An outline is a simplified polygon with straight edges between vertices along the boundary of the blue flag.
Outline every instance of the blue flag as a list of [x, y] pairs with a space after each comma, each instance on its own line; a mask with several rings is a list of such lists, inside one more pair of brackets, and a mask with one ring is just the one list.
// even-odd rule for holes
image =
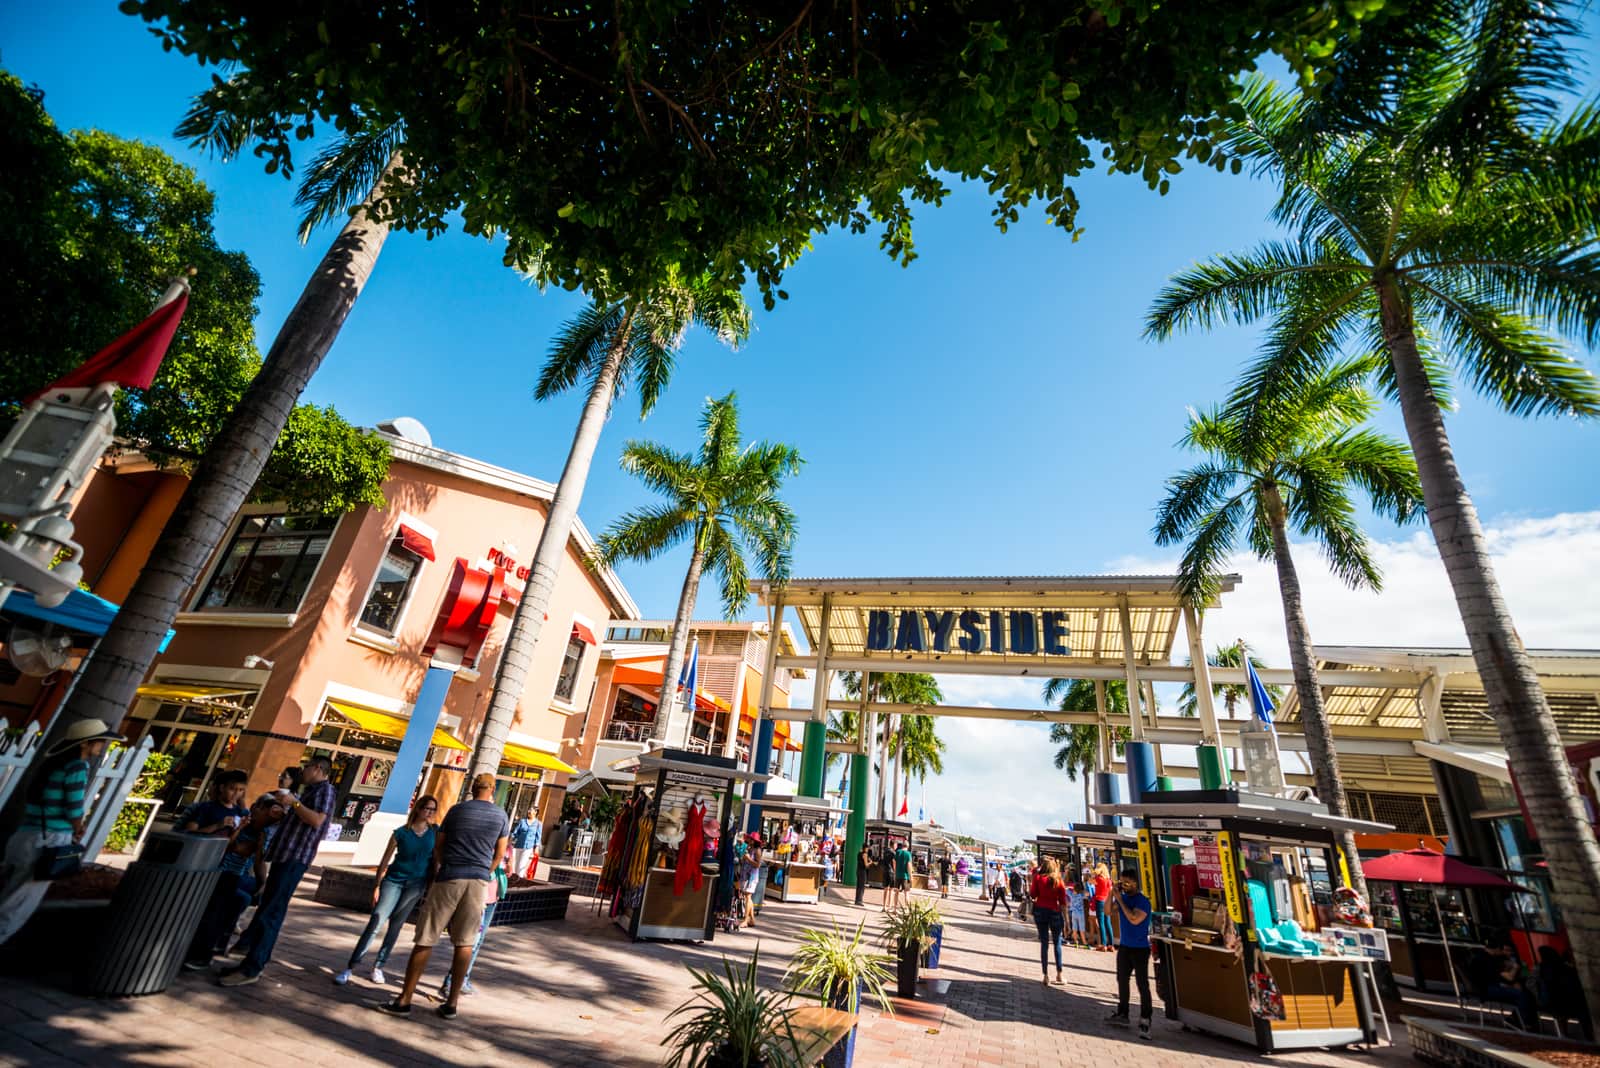
[[678, 680], [678, 687], [680, 691], [687, 689], [688, 695], [687, 702], [692, 710], [697, 685], [698, 649], [698, 639], [695, 639], [690, 656]]
[[1259, 678], [1249, 656], [1244, 657], [1250, 701], [1254, 718], [1262, 723], [1275, 733], [1275, 725], [1272, 718], [1272, 712], [1276, 709], [1269, 694]]

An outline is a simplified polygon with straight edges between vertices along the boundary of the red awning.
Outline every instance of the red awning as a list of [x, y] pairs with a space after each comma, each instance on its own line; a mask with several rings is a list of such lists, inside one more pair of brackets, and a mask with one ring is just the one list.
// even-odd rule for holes
[[1518, 886], [1494, 874], [1457, 859], [1425, 848], [1399, 853], [1393, 853], [1362, 863], [1365, 879], [1450, 887], [1509, 890], [1521, 890]]
[[589, 645], [597, 645], [598, 643], [594, 633], [585, 624], [576, 621], [573, 623], [572, 636]]
[[407, 524], [401, 523], [398, 530], [398, 536], [407, 550], [427, 560], [432, 561], [436, 560], [435, 549], [431, 538]]

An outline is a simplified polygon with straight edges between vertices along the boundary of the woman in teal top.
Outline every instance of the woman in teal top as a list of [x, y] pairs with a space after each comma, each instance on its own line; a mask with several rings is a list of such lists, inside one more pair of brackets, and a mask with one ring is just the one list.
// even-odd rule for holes
[[386, 981], [383, 968], [393, 950], [406, 921], [424, 891], [434, 848], [436, 832], [432, 822], [439, 808], [434, 797], [423, 795], [414, 805], [407, 824], [396, 829], [391, 836], [376, 873], [373, 911], [344, 969], [334, 977], [334, 983], [347, 984], [381, 923], [387, 920], [388, 926], [374, 964], [372, 980], [380, 985]]

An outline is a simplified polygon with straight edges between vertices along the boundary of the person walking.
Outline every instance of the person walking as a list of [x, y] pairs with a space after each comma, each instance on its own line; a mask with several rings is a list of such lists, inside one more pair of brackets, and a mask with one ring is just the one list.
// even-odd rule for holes
[[1110, 1023], [1126, 1027], [1129, 1021], [1130, 975], [1137, 981], [1141, 1012], [1138, 1034], [1142, 1040], [1150, 1040], [1153, 1011], [1149, 975], [1149, 967], [1151, 951], [1149, 938], [1151, 901], [1138, 890], [1138, 872], [1130, 868], [1121, 873], [1117, 892], [1110, 897], [1111, 905], [1119, 914], [1116, 971], [1118, 994], [1118, 1006], [1108, 1018]]
[[36, 911], [56, 875], [44, 869], [56, 855], [64, 856], [74, 844], [81, 844], [86, 828], [87, 791], [92, 765], [98, 763], [109, 742], [123, 740], [101, 720], [89, 719], [71, 723], [58, 741], [45, 752], [42, 763], [26, 790], [22, 821], [5, 846], [3, 884], [0, 888], [0, 945], [10, 939]]
[[384, 967], [392, 953], [407, 919], [424, 892], [433, 858], [436, 833], [433, 822], [438, 810], [437, 800], [424, 794], [413, 806], [407, 823], [392, 832], [375, 875], [373, 911], [344, 968], [332, 980], [339, 985], [347, 985], [380, 926], [387, 921], [387, 928], [371, 973], [372, 981], [381, 985], [386, 982]]
[[1064, 983], [1062, 959], [1062, 937], [1066, 904], [1066, 888], [1060, 874], [1057, 861], [1053, 858], [1046, 858], [1040, 871], [1031, 882], [1030, 895], [1039, 943], [1043, 984], [1050, 985], [1047, 950], [1053, 945], [1056, 970], [1055, 983], [1059, 985]]
[[906, 842], [902, 842], [895, 854], [895, 876], [897, 899], [898, 904], [904, 904], [908, 901], [911, 887], [911, 871], [913, 856]]
[[953, 889], [958, 896], [962, 894], [970, 873], [970, 865], [967, 856], [963, 855], [957, 858], [954, 869], [955, 881]]
[[991, 902], [989, 913], [993, 917], [996, 905], [1004, 905], [1007, 913], [1008, 918], [1013, 914], [1008, 897], [1008, 878], [997, 865], [990, 874], [990, 880], [987, 892]]
[[1025, 874], [1021, 882], [1022, 888], [1018, 910], [1018, 916], [1019, 922], [1026, 922], [1032, 919], [1032, 896], [1031, 892], [1034, 881], [1039, 871], [1037, 863], [1033, 861], [1028, 861]]
[[542, 826], [537, 819], [535, 811], [531, 808], [512, 825], [510, 837], [513, 853], [509, 873], [531, 879], [535, 873], [528, 870], [530, 860], [537, 857], [542, 841]]
[[1079, 888], [1069, 884], [1067, 888], [1068, 922], [1068, 935], [1070, 944], [1087, 948], [1086, 923], [1086, 894]]
[[753, 926], [755, 922], [754, 899], [761, 876], [760, 834], [750, 833], [746, 838], [736, 863], [737, 886], [741, 905], [741, 927]]
[[941, 898], [947, 898], [949, 894], [949, 882], [952, 868], [950, 855], [946, 852], [940, 855], [938, 866]]
[[492, 800], [496, 781], [491, 773], [481, 773], [472, 780], [470, 800], [454, 805], [435, 833], [434, 858], [437, 868], [436, 879], [423, 904], [401, 991], [395, 999], [378, 1006], [383, 1012], [402, 1017], [411, 1015], [413, 997], [441, 933], [448, 932], [453, 947], [450, 997], [435, 1011], [446, 1020], [456, 1018], [466, 971], [470, 963], [486, 907], [487, 887], [496, 865], [505, 854], [509, 843], [509, 819]]
[[870, 870], [872, 863], [872, 856], [869, 848], [864, 842], [856, 855], [855, 906], [864, 908], [865, 893]]
[[228, 987], [254, 984], [270, 959], [294, 892], [315, 857], [327, 821], [335, 803], [335, 788], [330, 780], [332, 765], [327, 755], [313, 756], [302, 771], [304, 786], [298, 798], [282, 789], [276, 795], [286, 808], [264, 856], [271, 867], [253, 919], [240, 941], [250, 947], [238, 966], [225, 970], [217, 982]]
[[821, 859], [822, 869], [822, 875], [819, 899], [826, 895], [829, 884], [834, 880], [836, 872], [833, 852], [824, 852]]

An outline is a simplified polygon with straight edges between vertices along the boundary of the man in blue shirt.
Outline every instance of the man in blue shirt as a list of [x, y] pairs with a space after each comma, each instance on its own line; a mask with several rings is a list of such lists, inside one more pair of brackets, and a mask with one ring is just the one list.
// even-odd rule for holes
[[1125, 1027], [1129, 1023], [1130, 977], [1136, 978], [1140, 997], [1141, 1015], [1139, 1027], [1140, 1039], [1150, 1040], [1153, 1009], [1149, 978], [1150, 944], [1149, 940], [1151, 901], [1138, 890], [1138, 872], [1132, 868], [1122, 871], [1117, 889], [1111, 896], [1109, 905], [1119, 916], [1116, 968], [1119, 1007], [1108, 1017], [1108, 1022]]

